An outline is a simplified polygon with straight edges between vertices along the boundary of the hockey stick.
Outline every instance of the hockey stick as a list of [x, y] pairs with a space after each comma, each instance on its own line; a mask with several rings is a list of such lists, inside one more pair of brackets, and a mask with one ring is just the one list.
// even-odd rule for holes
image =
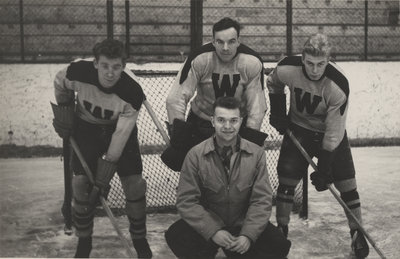
[[[358, 227], [376, 251], [381, 258], [384, 259], [386, 258], [383, 254], [381, 250], [378, 248], [373, 240], [362, 226], [361, 224], [342, 199], [332, 186], [332, 184], [328, 184], [327, 186], [329, 190], [344, 209], [351, 217], [356, 223]], [[294, 135], [291, 130], [287, 129], [286, 132], [290, 138], [302, 154], [307, 161], [312, 167], [316, 172], [317, 170], [317, 166], [308, 154]]]
[[[135, 257], [135, 255], [132, 251], [127, 240], [126, 239], [123, 234], [119, 227], [111, 210], [107, 204], [104, 197], [100, 195], [100, 199], [101, 203], [109, 218], [121, 241], [127, 251], [129, 256], [133, 258]], [[76, 142], [72, 136], [71, 136], [69, 140], [73, 149], [81, 163], [90, 182], [90, 183], [94, 184], [94, 180], [93, 175], [84, 158]]]
[[63, 155], [64, 177], [64, 200], [62, 208], [62, 212], [64, 219], [65, 226], [64, 227], [64, 232], [67, 236], [72, 234], [72, 216], [71, 211], [72, 189], [72, 182], [70, 162], [71, 158], [71, 154], [72, 150], [70, 148], [68, 138], [64, 138], [63, 141]]
[[168, 145], [170, 144], [170, 140], [168, 136], [162, 126], [162, 125], [158, 119], [156, 115], [149, 102], [145, 99], [143, 102], [149, 114], [156, 126], [166, 144]]

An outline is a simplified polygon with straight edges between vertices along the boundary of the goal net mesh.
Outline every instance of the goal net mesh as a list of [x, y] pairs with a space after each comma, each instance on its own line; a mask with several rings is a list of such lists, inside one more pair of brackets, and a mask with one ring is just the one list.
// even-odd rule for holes
[[[138, 127], [138, 138], [142, 156], [143, 166], [143, 176], [147, 182], [147, 191], [146, 195], [148, 211], [162, 211], [175, 210], [176, 192], [180, 173], [170, 170], [161, 160], [160, 155], [166, 147], [166, 145], [157, 128], [143, 104], [141, 109], [137, 123]], [[137, 76], [147, 98], [162, 125], [166, 132], [166, 127], [164, 121], [167, 121], [167, 115], [165, 101], [170, 89], [177, 74], [177, 71], [133, 71]], [[269, 113], [269, 108], [262, 125], [261, 131], [268, 133], [267, 144], [265, 149], [268, 169], [270, 180], [273, 190], [273, 197], [275, 201], [278, 184], [278, 179], [276, 169], [282, 138], [268, 123]], [[125, 205], [125, 198], [120, 181], [116, 173], [111, 182], [111, 189], [107, 200], [110, 208], [118, 210], [123, 214]], [[295, 190], [294, 201], [294, 211], [297, 212], [301, 210], [303, 195], [303, 185], [301, 180]], [[267, 89], [265, 90], [266, 97], [268, 95]], [[269, 107], [269, 101], [267, 97], [268, 107]]]

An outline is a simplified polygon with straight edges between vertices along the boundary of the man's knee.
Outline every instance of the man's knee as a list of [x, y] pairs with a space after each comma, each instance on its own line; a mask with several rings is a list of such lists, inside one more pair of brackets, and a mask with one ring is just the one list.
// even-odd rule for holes
[[88, 178], [84, 175], [75, 175], [72, 180], [73, 194], [73, 200], [72, 204], [73, 212], [73, 219], [74, 225], [76, 229], [76, 235], [80, 237], [86, 237], [91, 235], [93, 228], [94, 208], [90, 205], [89, 200], [89, 192], [90, 184]]
[[217, 252], [218, 246], [206, 240], [199, 234], [190, 226], [184, 220], [180, 219], [171, 225], [165, 233], [166, 242], [172, 251], [177, 257], [202, 258], [213, 258]]
[[72, 180], [73, 197], [77, 202], [77, 204], [83, 205], [87, 204], [88, 206], [89, 196], [89, 190], [91, 186], [91, 185], [86, 175], [75, 175]]
[[179, 221], [174, 222], [167, 230], [165, 233], [165, 237], [168, 245], [178, 243], [182, 242], [180, 241], [181, 237], [183, 237], [185, 232], [187, 232], [187, 229], [188, 227], [186, 222], [182, 220], [177, 220]]
[[183, 233], [184, 232], [183, 223], [186, 223], [182, 220], [179, 220], [175, 222], [166, 230], [165, 235], [166, 242], [169, 247], [176, 256], [182, 256], [182, 254], [185, 254], [185, 246], [182, 242], [181, 238], [184, 236]]
[[126, 208], [128, 216], [133, 216], [134, 218], [136, 214], [142, 215], [145, 210], [146, 204], [146, 197], [145, 197], [147, 186], [145, 179], [142, 178], [142, 175], [129, 175], [131, 176], [121, 177], [121, 183], [125, 194], [126, 200]]
[[[291, 245], [291, 241], [286, 238], [283, 234], [277, 227], [270, 223], [268, 223], [267, 227], [260, 237], [257, 243], [258, 247], [258, 254], [263, 257], [270, 258], [286, 258], [289, 252]], [[270, 244], [267, 246], [264, 244]]]

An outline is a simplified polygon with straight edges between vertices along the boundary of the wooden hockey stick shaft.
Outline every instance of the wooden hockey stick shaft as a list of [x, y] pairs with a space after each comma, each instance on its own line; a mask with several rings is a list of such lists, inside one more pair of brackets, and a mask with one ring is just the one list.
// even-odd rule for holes
[[145, 106], [149, 114], [156, 126], [166, 144], [168, 145], [170, 144], [170, 140], [167, 134], [163, 128], [162, 125], [158, 119], [155, 113], [150, 104], [147, 100], [144, 100], [143, 103]]
[[[386, 259], [381, 250], [378, 248], [373, 240], [363, 227], [359, 221], [341, 198], [339, 195], [332, 186], [332, 184], [328, 184], [327, 186], [329, 190], [344, 209], [351, 217], [356, 223], [358, 227], [382, 259]], [[296, 146], [310, 165], [311, 165], [314, 170], [317, 171], [317, 166], [311, 158], [297, 139], [294, 135], [291, 130], [287, 129], [286, 132], [292, 141]]]
[[[127, 251], [129, 256], [133, 258], [135, 257], [135, 254], [131, 249], [127, 240], [124, 236], [117, 223], [113, 214], [111, 210], [107, 204], [103, 196], [100, 196], [100, 200], [103, 207], [106, 212], [107, 216], [109, 217], [110, 221]], [[74, 138], [71, 136], [69, 140], [73, 149], [81, 163], [89, 180], [93, 185], [95, 183], [93, 175], [84, 158]]]
[[72, 216], [71, 211], [72, 189], [72, 181], [70, 164], [71, 158], [71, 154], [72, 150], [70, 148], [68, 138], [64, 138], [63, 141], [63, 155], [64, 177], [64, 201], [62, 210], [63, 210], [64, 221], [65, 221], [64, 232], [67, 236], [72, 234]]

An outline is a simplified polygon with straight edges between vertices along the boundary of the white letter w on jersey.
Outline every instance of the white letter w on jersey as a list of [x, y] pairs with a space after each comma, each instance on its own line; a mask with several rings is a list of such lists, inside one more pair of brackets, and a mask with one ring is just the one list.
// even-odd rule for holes
[[299, 112], [303, 112], [303, 111], [305, 107], [308, 114], [313, 114], [319, 103], [321, 102], [322, 98], [323, 97], [315, 95], [314, 94], [312, 104], [311, 101], [311, 95], [309, 92], [305, 92], [302, 98], [301, 96], [303, 91], [299, 88], [294, 88], [295, 95], [296, 101], [296, 107]]
[[224, 74], [221, 81], [221, 85], [219, 85], [219, 82], [220, 74], [214, 73], [212, 75], [212, 80], [213, 86], [215, 93], [215, 99], [226, 95], [227, 96], [233, 97], [236, 91], [238, 84], [240, 80], [240, 74], [233, 74], [233, 83], [231, 84], [230, 78], [229, 74]]

